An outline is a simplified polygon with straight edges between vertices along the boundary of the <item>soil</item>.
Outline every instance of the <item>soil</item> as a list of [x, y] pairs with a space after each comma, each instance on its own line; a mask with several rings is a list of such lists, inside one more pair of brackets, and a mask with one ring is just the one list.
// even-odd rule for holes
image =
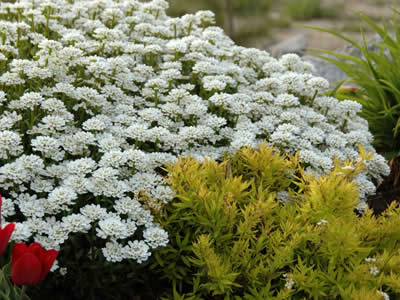
[[393, 202], [400, 203], [400, 187], [394, 187], [389, 180], [386, 180], [378, 187], [376, 195], [369, 197], [368, 202], [368, 206], [373, 210], [375, 215], [379, 215], [383, 213], [386, 208]]
[[391, 160], [389, 164], [392, 170], [390, 175], [384, 179], [381, 185], [378, 186], [377, 190], [376, 195], [369, 197], [368, 202], [369, 207], [374, 210], [375, 215], [380, 215], [390, 204], [394, 202], [400, 206], [400, 159], [396, 160]]

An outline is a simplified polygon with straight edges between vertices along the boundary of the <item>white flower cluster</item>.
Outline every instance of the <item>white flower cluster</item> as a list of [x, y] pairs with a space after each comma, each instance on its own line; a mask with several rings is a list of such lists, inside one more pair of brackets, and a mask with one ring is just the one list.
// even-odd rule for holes
[[372, 276], [377, 276], [380, 272], [378, 267], [377, 267], [375, 263], [377, 262], [376, 258], [372, 258], [368, 257], [364, 259], [366, 262], [370, 264], [369, 270], [370, 274], [374, 275]]
[[[217, 159], [225, 152], [232, 152], [246, 145], [256, 146], [265, 140], [287, 152], [298, 152], [311, 172], [319, 175], [332, 169], [332, 157], [358, 159], [357, 144], [374, 153], [367, 122], [356, 115], [360, 109], [358, 103], [321, 96], [328, 86], [327, 80], [311, 76], [312, 66], [291, 53], [277, 60], [264, 51], [237, 46], [219, 28], [211, 26], [215, 16], [210, 12], [204, 11], [172, 19], [164, 14], [169, 2], [162, 0], [142, 2], [135, 0], [51, 0], [41, 1], [21, 0], [16, 3], [0, 2], [0, 80], [3, 90], [0, 94], [1, 115], [0, 120], [0, 189], [5, 198], [4, 221], [18, 221], [13, 236], [14, 240], [26, 241], [32, 238], [49, 248], [58, 248], [75, 232], [93, 232], [104, 241], [103, 255], [110, 261], [133, 259], [140, 263], [149, 257], [151, 249], [165, 245], [168, 239], [167, 233], [153, 222], [152, 215], [139, 200], [139, 194], [146, 193], [155, 208], [173, 198], [174, 194], [158, 171], [163, 164], [176, 161], [177, 156], [190, 154], [201, 159], [205, 156]], [[375, 192], [374, 180], [378, 181], [390, 171], [383, 158], [375, 153], [366, 170], [358, 179], [362, 195]]]
[[296, 283], [295, 281], [292, 277], [292, 274], [288, 274], [286, 273], [282, 275], [285, 281], [285, 289], [292, 290]]
[[378, 298], [381, 300], [390, 300], [390, 296], [386, 293], [382, 291], [379, 291], [378, 289], [377, 294], [382, 297]]

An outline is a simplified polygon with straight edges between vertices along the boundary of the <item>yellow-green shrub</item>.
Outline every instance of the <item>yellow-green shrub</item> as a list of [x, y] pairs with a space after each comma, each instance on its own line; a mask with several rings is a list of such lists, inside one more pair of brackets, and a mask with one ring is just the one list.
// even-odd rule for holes
[[[245, 148], [221, 163], [210, 160], [201, 163], [192, 158], [181, 159], [175, 164], [168, 167], [170, 185], [177, 193], [176, 199], [166, 206], [158, 218], [162, 226], [169, 232], [170, 245], [156, 252], [152, 268], [164, 278], [172, 282], [173, 292], [164, 296], [170, 299], [379, 299], [384, 299], [382, 292], [400, 298], [400, 210], [393, 205], [381, 216], [376, 218], [368, 208], [360, 218], [354, 210], [359, 199], [357, 186], [351, 182], [352, 178], [364, 168], [361, 162], [336, 162], [335, 167], [329, 175], [317, 178], [305, 173], [296, 156], [282, 155], [263, 144], [259, 149]], [[285, 205], [276, 200], [276, 194], [283, 191], [288, 191], [288, 200]], [[361, 151], [364, 160], [369, 156]]]

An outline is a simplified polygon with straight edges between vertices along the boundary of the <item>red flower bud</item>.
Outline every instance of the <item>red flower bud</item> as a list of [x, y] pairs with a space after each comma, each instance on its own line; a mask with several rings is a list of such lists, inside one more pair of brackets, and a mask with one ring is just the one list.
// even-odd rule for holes
[[45, 251], [39, 243], [32, 243], [29, 247], [24, 243], [16, 243], [13, 249], [11, 265], [11, 278], [14, 283], [18, 285], [35, 285], [42, 281], [50, 270], [58, 254], [58, 251], [52, 249], [52, 250]]

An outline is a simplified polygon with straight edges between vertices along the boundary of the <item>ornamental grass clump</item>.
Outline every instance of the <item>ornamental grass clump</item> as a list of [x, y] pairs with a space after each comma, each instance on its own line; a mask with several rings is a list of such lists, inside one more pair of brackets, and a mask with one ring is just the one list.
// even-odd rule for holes
[[191, 157], [183, 158], [169, 167], [169, 183], [176, 194], [176, 198], [163, 207], [163, 212], [158, 219], [160, 223], [170, 234], [170, 243], [164, 248], [157, 249], [152, 267], [160, 276], [170, 283], [170, 290], [165, 292], [162, 299], [277, 299], [390, 299], [400, 299], [400, 208], [393, 205], [380, 217], [375, 217], [369, 208], [361, 217], [355, 210], [360, 196], [353, 179], [366, 168], [364, 161], [368, 161], [372, 156], [361, 148], [360, 160], [354, 163], [349, 160], [343, 162], [335, 161], [333, 170], [328, 174], [316, 178], [303, 170], [298, 155], [285, 155], [263, 144], [258, 148], [246, 147], [220, 163], [210, 160], [201, 162]]
[[370, 132], [374, 135], [373, 145], [376, 149], [380, 153], [388, 160], [392, 170], [390, 180], [394, 187], [400, 188], [400, 69], [400, 28], [398, 20], [400, 11], [393, 9], [392, 30], [385, 25], [379, 25], [366, 16], [360, 13], [360, 19], [371, 29], [376, 33], [377, 38], [375, 42], [366, 40], [362, 31], [363, 40], [358, 43], [335, 31], [311, 26], [306, 27], [329, 33], [349, 43], [359, 53], [352, 55], [325, 50], [315, 50], [329, 55], [316, 55], [319, 57], [337, 66], [350, 77], [347, 81], [359, 87], [352, 99], [360, 103], [362, 107], [361, 116], [368, 121]]
[[[115, 295], [115, 290], [125, 291], [115, 274], [127, 274], [131, 277], [139, 276], [134, 267], [147, 261], [153, 250], [168, 244], [168, 233], [156, 223], [150, 209], [158, 210], [174, 197], [174, 193], [165, 183], [161, 166], [176, 161], [179, 154], [218, 159], [247, 145], [254, 145], [266, 140], [282, 151], [299, 154], [308, 172], [319, 176], [332, 170], [334, 157], [358, 159], [358, 144], [373, 153], [367, 122], [357, 115], [361, 108], [359, 103], [322, 96], [329, 84], [325, 79], [311, 76], [312, 66], [295, 55], [286, 55], [277, 61], [264, 51], [236, 46], [218, 27], [208, 26], [214, 22], [214, 14], [206, 10], [176, 18], [166, 16], [167, 1], [157, 0], [143, 3], [135, 0], [56, 0], [40, 1], [22, 0], [15, 3], [0, 3], [0, 190], [4, 196], [3, 213], [4, 221], [16, 223], [12, 239], [18, 242], [39, 242], [46, 249], [60, 250], [58, 260], [59, 280], [71, 280], [68, 285], [76, 293], [92, 297], [95, 290], [104, 297]], [[376, 185], [389, 171], [383, 157], [374, 153], [365, 171], [356, 177], [362, 197], [374, 193]], [[111, 281], [119, 285], [113, 291]]]

